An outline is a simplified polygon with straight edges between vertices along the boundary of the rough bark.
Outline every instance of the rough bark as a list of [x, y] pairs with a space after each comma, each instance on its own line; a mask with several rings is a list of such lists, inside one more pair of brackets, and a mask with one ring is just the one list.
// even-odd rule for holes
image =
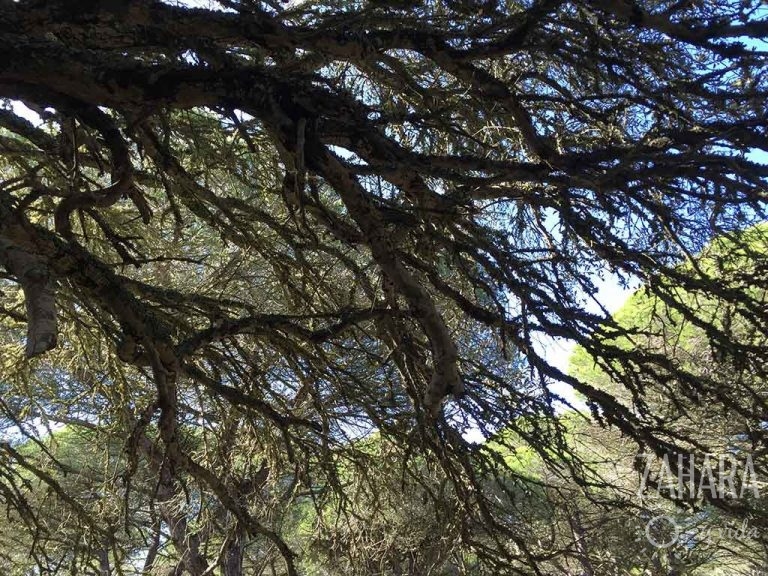
[[29, 252], [17, 245], [0, 237], [0, 264], [19, 282], [24, 294], [26, 310], [27, 332], [25, 352], [28, 358], [35, 357], [55, 347], [57, 343], [58, 333], [56, 302], [56, 284], [54, 276], [45, 259]]

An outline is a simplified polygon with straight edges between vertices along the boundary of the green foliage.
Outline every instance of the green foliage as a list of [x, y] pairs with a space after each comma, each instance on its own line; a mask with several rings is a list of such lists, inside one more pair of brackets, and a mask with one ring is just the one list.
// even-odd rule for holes
[[[657, 351], [689, 372], [709, 382], [691, 393], [686, 393], [686, 383], [669, 379], [662, 382], [644, 381], [633, 391], [622, 386], [621, 365], [611, 377], [609, 364], [603, 369], [583, 347], [577, 347], [571, 357], [570, 374], [641, 410], [676, 423], [672, 431], [687, 442], [688, 450], [701, 460], [702, 454], [721, 455], [729, 454], [739, 461], [738, 471], [754, 461], [759, 478], [766, 471], [753, 448], [764, 427], [764, 418], [749, 415], [747, 398], [723, 407], [723, 399], [735, 384], [746, 385], [752, 394], [763, 396], [768, 390], [765, 375], [753, 371], [721, 344], [720, 335], [725, 332], [752, 346], [763, 346], [764, 338], [751, 329], [749, 313], [738, 305], [726, 307], [714, 295], [706, 297], [675, 288], [676, 301], [687, 304], [686, 310], [668, 303], [665, 294], [643, 289], [637, 290], [614, 316], [619, 335], [613, 340], [618, 347], [628, 350], [640, 347]], [[752, 511], [753, 516], [741, 523], [743, 510], [705, 491], [689, 500], [677, 494], [685, 505], [682, 511], [656, 494], [652, 487], [637, 501], [646, 519], [661, 516], [674, 518], [681, 532], [690, 535], [688, 541], [665, 552], [667, 562], [674, 562], [680, 574], [745, 573], [753, 566], [759, 566], [764, 538], [760, 523], [750, 523], [766, 509], [765, 493], [757, 500], [744, 499], [739, 504]], [[740, 283], [755, 300], [762, 301], [766, 294], [761, 270], [752, 270], [757, 255], [768, 252], [768, 225], [761, 224], [734, 235], [716, 238], [683, 267], [707, 276], [717, 276], [730, 284]], [[631, 470], [635, 454], [621, 454], [613, 450], [618, 437], [605, 443], [608, 461], [623, 462]], [[660, 460], [650, 459], [650, 480], [659, 473]], [[630, 491], [641, 487], [638, 481], [628, 483]], [[687, 396], [687, 402], [669, 400]]]

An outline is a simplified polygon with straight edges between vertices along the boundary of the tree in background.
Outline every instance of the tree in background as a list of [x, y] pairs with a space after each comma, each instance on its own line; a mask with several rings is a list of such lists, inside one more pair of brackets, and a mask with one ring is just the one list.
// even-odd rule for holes
[[[584, 397], [595, 418], [659, 457], [717, 446], [718, 438], [699, 439], [651, 401], [660, 389], [671, 406], [703, 401], [758, 432], [765, 419], [766, 307], [755, 287], [765, 283], [766, 256], [736, 232], [764, 219], [768, 170], [756, 154], [766, 151], [765, 11], [758, 1], [629, 2], [211, 2], [208, 8], [153, 2], [1, 1], [0, 44], [6, 57], [0, 67], [2, 178], [0, 221], [2, 410], [5, 441], [0, 447], [0, 493], [40, 572], [52, 571], [54, 526], [37, 494], [46, 486], [89, 535], [69, 561], [69, 571], [209, 573], [298, 573], [310, 551], [295, 537], [296, 503], [312, 502], [322, 519], [330, 502], [337, 510], [331, 535], [347, 549], [354, 525], [366, 525], [391, 541], [403, 523], [383, 521], [378, 505], [357, 506], [382, 491], [396, 494], [398, 484], [379, 476], [383, 464], [393, 458], [410, 494], [421, 494], [435, 513], [429, 537], [398, 545], [424, 562], [432, 555], [457, 559], [451, 569], [540, 574], [581, 542], [576, 528], [558, 550], [535, 536], [513, 505], [534, 492], [536, 478], [517, 473], [500, 453], [526, 446], [554, 471], [560, 484], [594, 497], [589, 464], [569, 443], [550, 384], [560, 379]], [[585, 310], [600, 275], [642, 282], [651, 295], [702, 332], [714, 351], [737, 362], [745, 375], [729, 385], [643, 338], [654, 331]], [[39, 441], [40, 428], [62, 424], [87, 428], [107, 458], [98, 507], [80, 487], [58, 481], [67, 465], [51, 450], [25, 456], [19, 445]], [[572, 339], [621, 386], [610, 390], [553, 368], [537, 343], [543, 336]], [[751, 265], [731, 275], [696, 264], [695, 256], [713, 237], [726, 235], [729, 255], [744, 254]], [[700, 300], [738, 317], [738, 331], [700, 313]], [[728, 502], [728, 510], [765, 526], [766, 516], [747, 502]], [[463, 437], [468, 428], [478, 430], [501, 447], [481, 450]], [[362, 440], [375, 430], [392, 454], [380, 458]], [[353, 477], [370, 485], [358, 501]], [[380, 570], [408, 570], [403, 557]]]
[[[664, 470], [664, 462], [646, 450], [617, 452], [608, 460], [626, 470], [636, 469], [638, 474], [625, 485], [640, 496], [633, 499], [645, 518], [672, 518], [682, 535], [674, 545], [656, 553], [657, 566], [674, 564], [678, 574], [748, 574], [763, 568], [768, 543], [761, 519], [766, 511], [765, 495], [751, 486], [761, 486], [766, 473], [764, 453], [765, 419], [752, 416], [750, 412], [766, 394], [766, 377], [752, 372], [740, 358], [711, 338], [712, 327], [737, 336], [739, 341], [757, 348], [765, 346], [765, 335], [754, 330], [735, 306], [725, 305], [715, 299], [677, 291], [679, 299], [686, 302], [696, 313], [687, 317], [647, 289], [637, 290], [613, 318], [628, 331], [614, 342], [621, 348], [650, 350], [685, 366], [703, 385], [691, 394], [689, 380], [639, 378], [642, 393], [621, 385], [623, 365], [619, 362], [595, 363], [581, 347], [572, 355], [570, 373], [608, 392], [637, 410], [653, 413], [659, 420], [672, 423], [669, 440], [686, 446], [685, 464], [690, 464], [690, 455], [695, 455], [696, 465], [702, 465], [708, 454], [711, 459], [707, 468], [717, 468], [723, 477], [710, 482], [704, 471], [690, 479], [690, 465], [682, 469], [685, 479], [682, 486]], [[712, 275], [738, 282], [757, 301], [765, 302], [766, 290], [759, 271], [753, 268], [754, 257], [768, 250], [768, 229], [764, 223], [738, 233], [715, 238], [688, 265]], [[728, 406], [728, 395], [734, 388], [746, 394], [739, 402]], [[724, 493], [731, 489], [742, 496], [735, 501]], [[676, 461], [668, 459], [670, 471], [676, 476]], [[619, 439], [606, 439], [600, 445], [613, 446]], [[733, 487], [724, 481], [730, 472]]]

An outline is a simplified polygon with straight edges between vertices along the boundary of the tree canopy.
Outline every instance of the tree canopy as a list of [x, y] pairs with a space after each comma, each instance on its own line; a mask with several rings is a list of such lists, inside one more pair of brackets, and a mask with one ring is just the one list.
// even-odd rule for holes
[[[257, 1], [219, 0], [205, 4], [150, 1], [0, 0], [0, 277], [0, 498], [27, 548], [25, 557], [0, 557], [10, 571], [207, 574], [274, 573], [412, 572], [553, 574], [574, 559], [582, 571], [596, 573], [579, 546], [581, 526], [570, 514], [570, 533], [546, 539], [525, 519], [565, 508], [574, 489], [587, 501], [615, 500], [587, 457], [570, 440], [572, 430], [557, 413], [572, 401], [553, 392], [552, 382], [565, 382], [587, 403], [595, 423], [657, 457], [721, 450], [725, 436], [701, 434], [676, 416], [694, 404], [702, 421], [715, 415], [749, 437], [741, 456], [765, 450], [768, 253], [747, 229], [766, 219], [767, 12], [761, 0]], [[627, 322], [587, 307], [605, 276], [641, 285], [667, 322]], [[727, 378], [659, 345], [662, 326], [691, 325], [712, 360], [739, 377]], [[568, 339], [612, 382], [598, 383], [590, 372], [563, 374], [541, 348], [543, 338]], [[768, 530], [768, 515], [754, 502], [718, 501], [725, 511]], [[308, 568], [312, 549], [300, 535], [308, 529], [332, 566]], [[56, 450], [56, 429], [89, 439], [78, 448]], [[548, 473], [527, 474], [511, 453], [541, 463]], [[554, 489], [554, 505], [530, 505]], [[721, 239], [712, 259], [701, 258], [715, 238]], [[470, 442], [470, 429], [489, 442]], [[420, 525], [404, 535], [409, 518]]]

